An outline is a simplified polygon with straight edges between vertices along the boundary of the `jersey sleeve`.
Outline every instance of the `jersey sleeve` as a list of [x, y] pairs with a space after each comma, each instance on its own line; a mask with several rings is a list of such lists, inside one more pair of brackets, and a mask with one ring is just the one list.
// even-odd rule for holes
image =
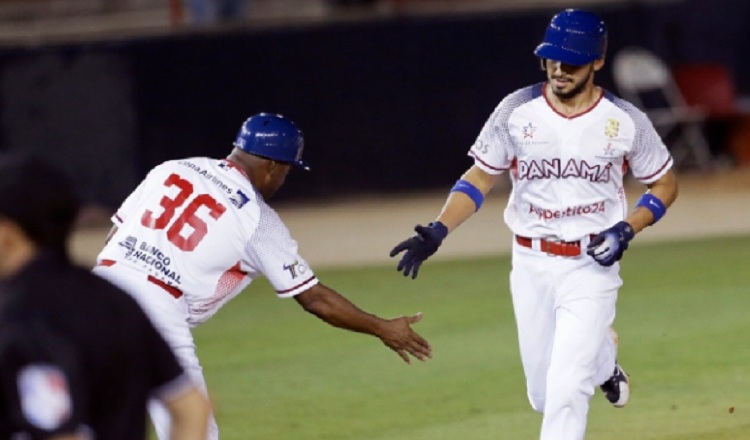
[[85, 422], [89, 416], [84, 410], [87, 406], [81, 384], [85, 382], [73, 351], [68, 343], [43, 325], [35, 322], [12, 324], [4, 328], [0, 345], [0, 391], [4, 415], [0, 415], [0, 423], [4, 417], [11, 432], [23, 432], [30, 438], [46, 438], [53, 435], [70, 434], [85, 431]]
[[657, 180], [665, 174], [673, 166], [673, 159], [666, 146], [657, 132], [647, 115], [632, 105], [620, 100], [619, 104], [629, 115], [632, 119], [635, 127], [635, 132], [632, 149], [626, 157], [631, 168], [633, 176], [642, 183], [649, 184]]
[[319, 283], [317, 278], [308, 264], [298, 253], [298, 244], [291, 236], [288, 229], [275, 211], [265, 204], [261, 204], [261, 211], [258, 227], [248, 245], [248, 252], [253, 265], [258, 268], [260, 272], [264, 274], [275, 290], [277, 295], [283, 298], [292, 297]]
[[534, 98], [531, 88], [525, 88], [510, 94], [500, 102], [483, 126], [476, 140], [467, 154], [474, 159], [476, 166], [489, 174], [497, 175], [511, 168], [515, 156], [513, 140], [510, 133], [509, 122], [511, 115], [516, 108]]

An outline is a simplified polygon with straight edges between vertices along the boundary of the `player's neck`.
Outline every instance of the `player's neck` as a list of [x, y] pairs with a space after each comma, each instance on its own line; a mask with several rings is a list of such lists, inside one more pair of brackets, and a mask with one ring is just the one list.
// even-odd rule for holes
[[588, 85], [579, 93], [569, 98], [562, 98], [552, 92], [548, 83], [545, 92], [548, 101], [555, 111], [566, 117], [579, 115], [588, 111], [599, 101], [603, 92], [599, 87], [592, 84]]
[[235, 149], [227, 156], [225, 160], [234, 167], [245, 176], [249, 180], [251, 180], [250, 176], [251, 168], [252, 168], [248, 160], [248, 155], [239, 152]]

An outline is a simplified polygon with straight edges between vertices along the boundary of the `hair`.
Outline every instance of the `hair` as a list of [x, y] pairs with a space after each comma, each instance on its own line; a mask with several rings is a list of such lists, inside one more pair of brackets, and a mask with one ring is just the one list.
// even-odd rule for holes
[[34, 243], [43, 248], [50, 248], [67, 254], [67, 240], [73, 228], [80, 205], [77, 195], [69, 179], [57, 168], [37, 157], [7, 153], [2, 153], [0, 157], [0, 216], [15, 222]]

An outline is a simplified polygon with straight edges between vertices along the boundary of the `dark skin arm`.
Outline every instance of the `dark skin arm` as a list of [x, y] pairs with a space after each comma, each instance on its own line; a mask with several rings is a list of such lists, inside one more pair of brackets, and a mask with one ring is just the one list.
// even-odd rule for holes
[[404, 316], [392, 319], [384, 319], [360, 309], [347, 299], [329, 287], [320, 283], [294, 297], [304, 309], [332, 326], [356, 332], [368, 334], [378, 337], [383, 343], [398, 354], [406, 363], [411, 364], [410, 354], [423, 362], [432, 357], [430, 344], [418, 334], [411, 329], [410, 325], [418, 322], [423, 318], [421, 313], [408, 317]]
[[[344, 329], [376, 336], [387, 346], [396, 352], [407, 363], [411, 364], [410, 354], [420, 360], [424, 361], [432, 357], [430, 344], [418, 334], [411, 329], [410, 325], [419, 322], [422, 318], [422, 313], [409, 317], [405, 316], [387, 320], [361, 310], [347, 299], [329, 287], [319, 283], [301, 294], [294, 296], [298, 303], [307, 311], [333, 326]], [[117, 226], [113, 226], [105, 241], [108, 242], [117, 230]]]

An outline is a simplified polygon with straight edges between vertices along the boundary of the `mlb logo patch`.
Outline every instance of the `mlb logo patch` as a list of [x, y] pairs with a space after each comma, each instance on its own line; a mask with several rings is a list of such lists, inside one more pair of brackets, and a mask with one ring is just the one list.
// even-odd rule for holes
[[72, 413], [72, 402], [66, 377], [63, 371], [54, 365], [40, 364], [32, 364], [25, 367], [18, 372], [17, 383], [22, 411], [29, 423], [41, 429], [50, 430], [58, 428], [68, 420]]

